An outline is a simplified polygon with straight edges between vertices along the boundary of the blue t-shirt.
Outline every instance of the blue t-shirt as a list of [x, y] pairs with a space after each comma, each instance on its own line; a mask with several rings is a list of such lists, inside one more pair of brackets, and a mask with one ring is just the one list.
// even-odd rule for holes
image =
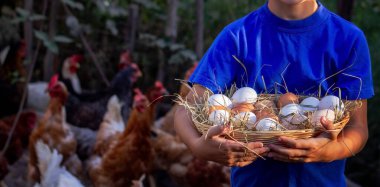
[[[280, 93], [286, 92], [286, 88], [291, 92], [306, 95], [318, 95], [320, 86], [322, 96], [326, 93], [337, 95], [340, 87], [342, 98], [351, 100], [356, 99], [367, 99], [374, 95], [368, 46], [363, 32], [353, 24], [341, 18], [328, 10], [320, 4], [318, 10], [309, 17], [303, 20], [291, 21], [284, 20], [274, 15], [266, 4], [257, 10], [225, 27], [204, 56], [189, 81], [202, 85], [214, 92], [223, 92], [234, 83], [239, 87], [246, 86], [253, 87], [257, 92]], [[345, 179], [344, 174], [345, 160], [339, 160], [329, 163], [285, 163], [268, 159], [264, 161], [259, 159], [249, 165], [241, 168], [236, 167], [232, 168], [231, 177], [232, 186], [248, 187], [253, 186], [319, 186], [345, 186]], [[233, 56], [240, 60], [242, 64], [238, 63]]]

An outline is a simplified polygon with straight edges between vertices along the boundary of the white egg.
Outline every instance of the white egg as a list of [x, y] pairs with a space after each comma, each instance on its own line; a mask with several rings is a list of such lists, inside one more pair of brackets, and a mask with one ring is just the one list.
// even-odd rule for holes
[[303, 112], [309, 112], [316, 111], [318, 109], [319, 101], [320, 103], [319, 99], [318, 99], [314, 97], [307, 97], [309, 98], [305, 98], [300, 104], [300, 105], [302, 108]]
[[282, 116], [289, 116], [289, 115], [302, 113], [302, 109], [300, 105], [296, 104], [289, 104], [285, 106], [281, 108], [281, 109], [279, 113]]
[[215, 95], [211, 95], [208, 99], [208, 104], [211, 106], [220, 106], [229, 107], [227, 108], [231, 107], [232, 103], [230, 99], [226, 96], [222, 94], [213, 94]]
[[208, 120], [214, 125], [222, 125], [226, 124], [229, 120], [230, 116], [229, 112], [225, 110], [216, 110], [212, 112], [209, 116]]
[[239, 113], [232, 118], [233, 123], [237, 126], [241, 126], [241, 124], [245, 124], [249, 130], [253, 128], [255, 123], [257, 119], [256, 115], [254, 113], [250, 112], [242, 112], [240, 113]]
[[320, 102], [318, 106], [319, 111], [320, 110], [325, 109], [329, 109], [335, 111], [339, 116], [343, 114], [344, 110], [344, 104], [339, 98], [339, 97], [333, 95], [330, 95], [323, 97]]
[[256, 130], [259, 131], [276, 131], [281, 130], [281, 128], [279, 124], [273, 119], [269, 118], [265, 118], [261, 120], [260, 120], [256, 126]]
[[311, 124], [316, 127], [322, 127], [322, 125], [320, 121], [321, 117], [325, 116], [327, 120], [334, 122], [335, 118], [335, 112], [333, 110], [327, 109], [321, 109], [323, 110], [319, 110], [313, 113], [311, 119]]
[[244, 87], [239, 89], [233, 94], [232, 98], [232, 102], [233, 104], [246, 103], [255, 103], [257, 100], [257, 92], [253, 89], [249, 87]]

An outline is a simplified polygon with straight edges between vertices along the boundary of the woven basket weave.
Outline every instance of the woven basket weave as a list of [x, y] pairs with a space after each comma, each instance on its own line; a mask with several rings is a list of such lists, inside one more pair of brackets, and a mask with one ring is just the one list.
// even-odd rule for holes
[[[314, 137], [322, 133], [325, 129], [321, 128], [309, 129], [286, 130], [280, 131], [260, 131], [237, 129], [232, 129], [229, 135], [224, 137], [228, 138], [232, 138], [240, 142], [251, 142], [259, 141], [265, 144], [263, 145], [272, 144], [278, 144], [278, 137], [283, 136], [289, 137], [297, 139], [304, 139]], [[194, 115], [194, 112], [198, 114], [205, 111], [203, 104], [198, 104], [197, 107], [188, 108], [186, 109], [192, 113], [192, 120], [195, 126], [200, 133], [203, 134], [207, 133], [211, 125], [205, 117], [201, 115]], [[355, 103], [347, 101], [344, 106], [350, 106], [351, 110], [346, 110], [343, 116], [337, 121], [335, 121], [334, 125], [335, 129], [339, 131], [342, 130], [349, 121], [350, 117], [349, 112], [354, 108], [358, 106], [358, 103]], [[262, 98], [269, 99], [274, 101], [278, 95], [270, 94], [263, 94], [259, 96], [259, 101], [261, 97]], [[308, 96], [298, 96], [301, 98], [305, 98]], [[190, 106], [186, 104], [182, 106]]]
[[[304, 139], [314, 137], [323, 132], [325, 129], [318, 128], [316, 129], [305, 129], [297, 130], [275, 131], [260, 131], [238, 130], [233, 130], [229, 135], [238, 141], [247, 143], [250, 142], [254, 142], [258, 141], [263, 143], [264, 145], [271, 144], [278, 144], [278, 137], [283, 136], [289, 137], [297, 139]], [[193, 119], [194, 124], [199, 132], [202, 134], [208, 133], [207, 132], [210, 127], [210, 125], [206, 123], [201, 123]], [[348, 112], [340, 122], [334, 123], [334, 127], [338, 130], [342, 130], [348, 122], [350, 118]], [[227, 135], [226, 138], [230, 138]]]

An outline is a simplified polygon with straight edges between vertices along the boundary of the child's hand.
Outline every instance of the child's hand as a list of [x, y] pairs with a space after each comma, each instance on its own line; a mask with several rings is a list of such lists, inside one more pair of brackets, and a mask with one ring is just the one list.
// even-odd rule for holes
[[[192, 152], [198, 157], [202, 159], [217, 162], [227, 166], [235, 166], [242, 167], [247, 165], [251, 163], [257, 159], [256, 155], [248, 150], [238, 143], [231, 140], [228, 140], [220, 136], [227, 131], [228, 127], [220, 126], [214, 126], [209, 129], [208, 133], [201, 136], [191, 148]], [[261, 155], [269, 151], [269, 148], [263, 146], [262, 142], [252, 142], [245, 145], [256, 152], [256, 153]]]
[[[280, 137], [278, 141], [287, 147], [276, 145], [269, 145], [270, 151], [267, 156], [277, 160], [287, 162], [329, 162], [335, 160], [335, 155], [337, 155], [332, 153], [332, 146], [325, 146], [328, 144], [339, 146], [340, 144], [336, 142], [340, 131], [338, 130], [334, 130], [333, 123], [329, 121], [324, 117], [322, 117], [321, 120], [322, 125], [325, 127], [326, 131], [322, 133], [318, 136], [314, 138], [304, 139], [295, 139], [287, 137]], [[328, 149], [325, 147], [329, 147]]]

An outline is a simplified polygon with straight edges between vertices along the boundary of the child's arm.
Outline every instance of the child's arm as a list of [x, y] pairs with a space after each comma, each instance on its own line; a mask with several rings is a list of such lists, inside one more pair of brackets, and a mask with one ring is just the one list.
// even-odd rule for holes
[[[186, 145], [190, 148], [194, 155], [202, 159], [207, 160], [213, 161], [229, 166], [238, 166], [242, 167], [251, 163], [257, 158], [254, 154], [249, 152], [241, 145], [233, 141], [222, 138], [218, 136], [222, 134], [228, 129], [222, 126], [215, 126], [211, 127], [207, 134], [201, 136], [195, 128], [188, 113], [184, 107], [178, 107], [174, 119], [174, 126], [177, 133], [181, 138]], [[198, 94], [194, 94], [194, 92], [189, 93], [186, 98], [190, 103], [194, 103], [194, 100], [197, 99], [196, 95], [203, 96], [203, 93], [207, 91], [207, 89], [199, 85], [194, 85], [194, 91]], [[266, 147], [263, 147], [263, 144], [260, 142], [245, 144], [257, 153], [262, 154], [270, 150]]]
[[351, 113], [351, 117], [349, 122], [343, 130], [339, 134], [333, 131], [333, 126], [332, 122], [321, 120], [321, 122], [327, 130], [329, 130], [314, 138], [296, 140], [284, 137], [280, 137], [280, 139], [287, 147], [272, 145], [269, 146], [271, 151], [268, 156], [280, 161], [291, 162], [329, 162], [350, 157], [362, 150], [366, 143], [368, 138], [367, 115], [367, 100], [362, 100], [362, 107]]

